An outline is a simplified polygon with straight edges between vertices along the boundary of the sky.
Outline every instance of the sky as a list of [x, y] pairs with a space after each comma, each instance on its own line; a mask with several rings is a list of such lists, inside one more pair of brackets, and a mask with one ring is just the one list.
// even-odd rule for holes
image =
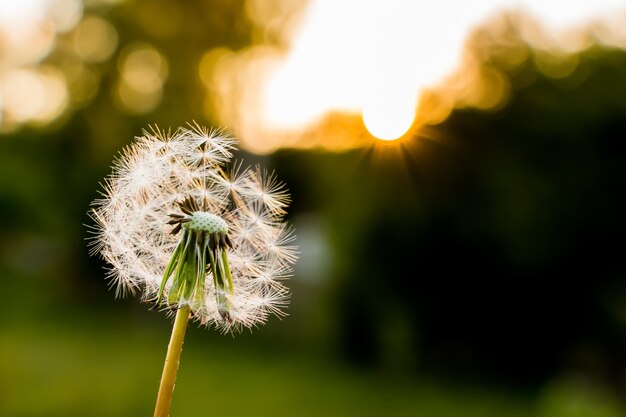
[[[309, 0], [296, 28], [291, 32], [286, 53], [278, 57], [274, 53], [271, 68], [266, 71], [252, 71], [251, 76], [244, 80], [243, 90], [255, 91], [253, 100], [241, 105], [249, 110], [246, 123], [277, 131], [299, 130], [313, 125], [331, 111], [359, 114], [370, 133], [379, 139], [394, 139], [402, 136], [414, 123], [420, 92], [442, 81], [458, 67], [464, 45], [472, 30], [505, 10], [522, 11], [536, 17], [548, 31], [555, 44], [568, 49], [566, 33], [572, 28], [583, 26], [595, 19], [613, 20], [614, 26], [626, 28], [626, 0], [438, 0], [434, 1], [412, 0]], [[19, 41], [19, 33], [45, 19], [50, 10], [57, 10], [54, 22], [59, 31], [70, 29], [81, 15], [80, 0], [30, 0], [8, 1], [0, 0], [0, 28]], [[256, 61], [249, 64], [259, 68]]]
[[331, 109], [361, 113], [366, 126], [371, 133], [382, 139], [394, 139], [406, 132], [412, 124], [420, 90], [436, 83], [453, 71], [458, 64], [463, 46], [471, 29], [503, 10], [524, 11], [538, 18], [557, 39], [571, 27], [582, 25], [595, 18], [612, 17], [615, 12], [626, 9], [626, 0], [440, 0], [432, 2], [404, 0], [313, 0], [292, 40], [290, 52], [266, 83], [263, 120], [280, 128], [311, 123]]

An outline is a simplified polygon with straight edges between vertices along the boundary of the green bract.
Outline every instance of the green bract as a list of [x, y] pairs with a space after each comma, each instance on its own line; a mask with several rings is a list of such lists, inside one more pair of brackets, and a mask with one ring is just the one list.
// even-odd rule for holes
[[185, 215], [175, 214], [169, 216], [173, 219], [168, 223], [177, 225], [172, 231], [173, 235], [182, 230], [182, 236], [172, 255], [171, 259], [165, 269], [157, 297], [157, 305], [161, 302], [166, 283], [172, 276], [173, 280], [166, 302], [171, 305], [179, 305], [202, 303], [205, 292], [205, 279], [208, 271], [212, 275], [214, 283], [216, 301], [219, 313], [224, 320], [231, 321], [231, 315], [232, 303], [226, 298], [226, 293], [233, 295], [234, 291], [233, 282], [226, 249], [232, 245], [228, 236], [228, 225], [223, 219], [210, 213], [199, 211], [196, 202], [191, 198], [187, 198], [178, 205]]

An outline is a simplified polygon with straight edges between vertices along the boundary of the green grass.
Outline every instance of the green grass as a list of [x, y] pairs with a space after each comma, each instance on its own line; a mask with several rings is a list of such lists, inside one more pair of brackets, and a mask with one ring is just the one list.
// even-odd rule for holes
[[[541, 406], [547, 401], [530, 401], [490, 389], [437, 383], [400, 377], [373, 371], [366, 372], [319, 359], [310, 359], [293, 352], [285, 355], [239, 346], [236, 339], [228, 337], [217, 343], [202, 330], [193, 329], [184, 348], [171, 413], [172, 417], [199, 416], [363, 416], [502, 417], [543, 416], [548, 409], [551, 417], [613, 417], [621, 415], [603, 403], [602, 409], [584, 408], [585, 415], [549, 401], [549, 407]], [[75, 324], [66, 320], [33, 326], [12, 324], [0, 334], [0, 416], [88, 417], [93, 416], [151, 416], [167, 342], [170, 322], [164, 318], [161, 324], [126, 321], [116, 327], [110, 322], [82, 317]]]

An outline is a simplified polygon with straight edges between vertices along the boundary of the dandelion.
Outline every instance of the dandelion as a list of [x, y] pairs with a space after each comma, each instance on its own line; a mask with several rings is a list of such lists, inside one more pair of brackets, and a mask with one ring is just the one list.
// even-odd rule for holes
[[221, 131], [210, 131], [196, 124], [172, 133], [153, 129], [145, 132], [130, 146], [125, 149], [114, 163], [112, 174], [105, 180], [103, 198], [96, 200], [91, 214], [96, 223], [93, 229], [92, 252], [100, 254], [110, 265], [107, 275], [118, 296], [139, 293], [141, 298], [166, 311], [177, 311], [160, 387], [154, 416], [167, 416], [187, 322], [190, 318], [227, 333], [264, 324], [271, 315], [283, 316], [289, 294], [283, 282], [291, 273], [296, 257], [293, 232], [284, 220], [285, 210], [290, 202], [289, 194], [276, 177], [260, 168], [244, 169], [241, 163], [234, 163], [229, 170], [226, 166], [232, 159], [236, 142]]

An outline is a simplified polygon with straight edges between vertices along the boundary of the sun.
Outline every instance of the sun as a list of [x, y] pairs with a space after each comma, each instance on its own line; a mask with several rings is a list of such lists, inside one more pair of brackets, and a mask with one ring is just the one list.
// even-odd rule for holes
[[365, 126], [372, 135], [378, 139], [388, 141], [396, 140], [404, 136], [414, 123], [416, 111], [415, 100], [411, 100], [410, 97], [403, 97], [401, 95], [388, 95], [388, 97], [380, 98], [374, 102], [369, 103], [363, 108], [362, 117]]

